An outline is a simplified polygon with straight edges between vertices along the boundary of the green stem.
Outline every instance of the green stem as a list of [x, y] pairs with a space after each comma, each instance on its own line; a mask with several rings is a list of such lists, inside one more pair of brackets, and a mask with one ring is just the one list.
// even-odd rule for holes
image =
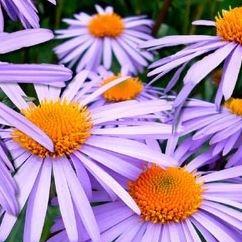
[[167, 15], [169, 8], [171, 4], [172, 0], [164, 0], [164, 2], [162, 8], [161, 8], [158, 16], [153, 27], [152, 32], [153, 36], [156, 36], [158, 32], [160, 27], [164, 21]]
[[62, 12], [64, 5], [64, 0], [59, 0], [57, 4], [57, 7], [55, 21], [55, 27], [56, 29], [59, 28], [61, 19]]

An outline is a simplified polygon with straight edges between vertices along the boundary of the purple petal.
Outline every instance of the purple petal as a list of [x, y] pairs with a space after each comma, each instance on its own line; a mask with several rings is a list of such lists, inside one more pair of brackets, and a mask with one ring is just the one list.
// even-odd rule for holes
[[96, 149], [88, 146], [82, 146], [82, 147], [81, 151], [93, 159], [109, 168], [131, 180], [132, 180], [136, 179], [141, 172], [141, 169], [123, 159], [117, 157], [105, 151], [101, 151], [100, 149]]
[[52, 168], [51, 165], [51, 161], [47, 159], [45, 159], [43, 163], [43, 165], [39, 173], [38, 177], [32, 190], [30, 195], [27, 207], [26, 214], [24, 233], [24, 241], [26, 242], [39, 241], [41, 237], [42, 231], [44, 224], [48, 205], [50, 188], [51, 182], [51, 172]]
[[242, 58], [242, 48], [239, 44], [236, 49], [233, 52], [231, 56], [229, 62], [228, 60], [227, 66], [223, 75], [222, 91], [225, 98], [225, 100], [227, 100], [231, 97], [235, 87], [239, 74], [241, 68]]
[[18, 15], [20, 16], [18, 16], [25, 27], [29, 26], [29, 25], [35, 28], [38, 28], [39, 26], [39, 19], [37, 14], [36, 13], [36, 9], [32, 6], [34, 6], [30, 1], [20, 0], [12, 0], [12, 2], [17, 9]]
[[207, 150], [209, 151], [205, 152], [198, 156], [194, 159], [185, 167], [187, 171], [191, 172], [202, 166], [208, 161], [212, 158], [212, 154], [211, 150]]
[[111, 64], [112, 60], [112, 54], [111, 43], [110, 38], [106, 37], [104, 39], [103, 46], [104, 50], [103, 48], [103, 64], [106, 69], [110, 69], [112, 62]]
[[201, 60], [196, 62], [188, 71], [185, 77], [184, 78], [184, 82], [185, 84], [189, 83], [193, 83], [196, 85], [213, 70], [226, 58], [237, 45], [235, 43], [231, 42], [223, 47], [208, 55]]
[[112, 151], [115, 152], [135, 158], [143, 160], [150, 162], [153, 162], [162, 166], [173, 166], [177, 164], [177, 161], [171, 157], [167, 156], [160, 152], [155, 152], [146, 145], [140, 142], [138, 142], [134, 140], [125, 139], [116, 137], [103, 137], [95, 136], [93, 135], [92, 137], [87, 140], [86, 144], [99, 148]]
[[65, 89], [61, 97], [64, 101], [66, 99], [71, 101], [79, 90], [83, 85], [83, 84], [86, 80], [89, 74], [89, 71], [84, 70], [84, 71], [79, 72], [75, 77]]
[[0, 32], [3, 32], [4, 30], [4, 18], [2, 10], [2, 8], [0, 5]]
[[74, 156], [72, 156], [71, 159], [75, 169], [76, 173], [77, 176], [80, 182], [81, 183], [83, 188], [86, 193], [87, 197], [90, 199], [92, 199], [93, 195], [92, 189], [92, 185], [88, 174], [85, 168], [82, 164], [79, 159], [78, 159]]
[[212, 26], [215, 26], [216, 25], [214, 21], [208, 20], [195, 20], [197, 21], [193, 21], [192, 24], [195, 25]]
[[64, 170], [64, 162], [60, 157], [58, 160], [54, 159], [53, 162], [53, 168], [55, 183], [58, 200], [61, 213], [65, 227], [69, 240], [74, 242], [78, 241], [78, 234], [75, 215], [74, 210], [73, 204], [70, 191], [68, 185], [66, 176]]
[[207, 200], [211, 201], [216, 202], [230, 206], [231, 206], [238, 209], [242, 209], [242, 204], [238, 202], [230, 200], [231, 199], [222, 198], [218, 196], [211, 194], [207, 195], [205, 195], [203, 196], [205, 200]]
[[184, 229], [185, 232], [186, 230], [189, 234], [191, 238], [191, 242], [196, 241], [196, 242], [200, 242], [202, 240], [199, 237], [199, 236], [195, 228], [194, 227], [194, 226], [189, 219], [185, 219], [187, 220], [184, 220], [184, 224], [182, 225], [185, 225], [186, 229]]
[[23, 30], [7, 34], [0, 36], [0, 54], [3, 54], [23, 48], [39, 44], [50, 40], [54, 38], [53, 32], [47, 29], [43, 29], [39, 28], [41, 29], [31, 29]]
[[199, 183], [200, 181], [207, 182], [216, 181], [228, 179], [237, 177], [241, 176], [242, 172], [242, 166], [238, 166], [236, 167], [230, 168], [223, 170], [214, 172], [204, 176], [202, 176], [199, 178], [198, 179]]
[[74, 204], [75, 202], [76, 208], [82, 220], [83, 224], [91, 238], [93, 242], [97, 242], [100, 241], [100, 234], [91, 206], [85, 193], [82, 187], [77, 178], [75, 173], [70, 165], [68, 160], [66, 158], [63, 163], [63, 167], [66, 177], [66, 178], [72, 197]]
[[23, 91], [18, 84], [10, 83], [0, 83], [0, 87], [2, 90], [6, 95], [13, 103], [13, 104], [21, 110], [29, 107], [29, 105], [24, 98], [26, 95]]
[[109, 175], [102, 169], [94, 163], [92, 162], [83, 155], [80, 153], [78, 152], [74, 155], [76, 156], [82, 161], [89, 171], [91, 173], [93, 173], [101, 180], [107, 185], [109, 186], [111, 190], [119, 196], [127, 205], [127, 206], [131, 208], [135, 213], [140, 214], [140, 210], [139, 208], [131, 197], [118, 182]]
[[146, 230], [144, 234], [141, 242], [159, 242], [160, 240], [160, 235], [162, 226], [159, 224], [148, 223]]
[[202, 213], [201, 211], [198, 213], [196, 213], [191, 216], [198, 222], [204, 225], [206, 225], [206, 229], [219, 241], [224, 241], [237, 242], [229, 235], [231, 234], [226, 233], [226, 230], [224, 230], [224, 226], [218, 222], [211, 216], [209, 216], [204, 213]]
[[219, 38], [214, 36], [198, 35], [175, 35], [173, 36], [168, 36], [158, 39], [150, 40], [143, 43], [140, 47], [143, 48], [148, 48], [156, 46], [160, 46], [161, 47], [165, 45], [168, 46], [172, 46], [184, 44], [189, 44], [202, 41], [215, 40], [216, 40]]
[[[72, 78], [72, 74], [71, 70], [61, 65], [41, 64], [0, 64], [0, 82], [6, 83], [10, 82], [31, 83], [40, 83], [51, 85], [55, 85], [60, 83], [57, 82], [62, 82], [67, 81]], [[62, 86], [64, 86], [64, 83], [62, 83]]]
[[[14, 177], [19, 188], [18, 200], [20, 208], [21, 209], [23, 208], [30, 193], [34, 184], [40, 169], [42, 163], [42, 159], [36, 156], [32, 156], [31, 160], [30, 160], [24, 164], [16, 174], [15, 177]], [[12, 229], [17, 219], [18, 218], [9, 214], [5, 214], [2, 221], [0, 228], [0, 241], [5, 241]]]

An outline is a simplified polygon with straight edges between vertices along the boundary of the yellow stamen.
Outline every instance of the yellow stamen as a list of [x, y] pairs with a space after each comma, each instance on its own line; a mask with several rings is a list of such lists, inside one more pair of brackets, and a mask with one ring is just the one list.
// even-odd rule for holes
[[165, 170], [157, 166], [152, 166], [146, 170], [139, 176], [137, 180], [129, 183], [129, 192], [134, 199], [141, 210], [141, 216], [145, 221], [149, 221], [153, 223], [159, 223], [178, 222], [185, 219], [197, 211], [201, 204], [202, 198], [202, 185], [197, 183], [194, 175], [181, 168], [170, 167]]
[[114, 38], [120, 36], [123, 32], [124, 28], [124, 24], [121, 17], [118, 15], [114, 13], [110, 14], [98, 14], [93, 17], [90, 21], [88, 27], [89, 31], [93, 36], [101, 38], [104, 37], [109, 37]]
[[83, 107], [76, 103], [69, 102], [65, 101], [44, 101], [38, 106], [31, 106], [28, 108], [21, 111], [25, 116], [25, 117], [42, 130], [51, 138], [54, 144], [54, 151], [53, 153], [49, 151], [27, 135], [18, 130], [15, 129], [12, 133], [13, 140], [17, 142], [20, 146], [28, 150], [33, 154], [41, 157], [45, 157], [49, 156], [54, 157], [59, 157], [70, 154], [77, 149], [87, 140], [90, 135], [92, 124], [89, 112], [86, 107]]
[[216, 21], [217, 35], [222, 37], [224, 40], [229, 41], [238, 42], [236, 43], [242, 44], [242, 7], [237, 7], [228, 11], [223, 10], [221, 15], [219, 14], [215, 19]]
[[230, 110], [233, 114], [240, 116], [242, 116], [242, 99], [236, 98], [230, 98], [229, 100], [225, 102], [224, 106]]
[[[129, 100], [135, 99], [142, 91], [143, 89], [143, 85], [139, 78], [135, 77], [133, 78], [128, 78], [128, 79], [113, 87], [107, 90], [103, 95], [106, 100], [111, 102], [115, 102]], [[108, 83], [120, 77], [121, 76], [111, 76], [103, 81], [103, 85]]]

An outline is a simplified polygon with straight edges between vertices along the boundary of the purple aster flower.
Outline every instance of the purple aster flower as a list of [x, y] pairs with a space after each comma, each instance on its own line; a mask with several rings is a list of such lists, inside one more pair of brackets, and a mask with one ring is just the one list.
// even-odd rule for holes
[[[39, 28], [39, 18], [37, 14], [37, 10], [32, 1], [33, 0], [0, 0], [0, 31], [3, 31], [4, 27], [4, 19], [2, 9], [3, 8], [11, 19], [15, 21], [19, 20], [25, 28], [31, 28], [31, 27], [35, 28]], [[50, 2], [54, 4], [56, 4], [56, 0], [47, 0]]]
[[[140, 102], [144, 101], [162, 99], [169, 99], [169, 96], [165, 90], [159, 87], [154, 87], [150, 85], [143, 83], [139, 77], [134, 75], [130, 75], [125, 81], [109, 89], [101, 95], [95, 103], [95, 107], [104, 105], [108, 103], [113, 103], [123, 101], [132, 100], [136, 100]], [[97, 68], [97, 73], [92, 73], [93, 79], [97, 80], [96, 81], [96, 85], [89, 89], [89, 94], [95, 91], [102, 86], [117, 79], [121, 77], [128, 77], [130, 73], [127, 66], [120, 69], [120, 73], [115, 74], [111, 71], [109, 71], [102, 66]], [[156, 113], [157, 118], [166, 123], [173, 120], [173, 115], [171, 111], [165, 111], [161, 113]], [[89, 82], [86, 82], [82, 85], [86, 86], [90, 86]]]
[[[78, 234], [76, 216], [80, 216], [84, 226], [93, 241], [100, 241], [99, 230], [92, 209], [88, 200], [92, 195], [92, 188], [89, 177], [88, 172], [93, 176], [114, 200], [117, 196], [137, 214], [141, 212], [131, 197], [106, 170], [112, 170], [122, 175], [130, 177], [137, 168], [126, 160], [132, 158], [146, 161], [151, 160], [163, 166], [174, 164], [174, 159], [150, 149], [144, 142], [145, 137], [162, 136], [172, 132], [171, 126], [155, 122], [157, 118], [152, 114], [171, 109], [171, 104], [164, 100], [153, 100], [140, 102], [132, 100], [95, 107], [95, 100], [107, 90], [129, 78], [122, 77], [99, 88], [91, 94], [87, 94], [90, 88], [97, 83], [94, 79], [88, 86], [82, 86], [90, 72], [82, 70], [64, 90], [60, 88], [36, 84], [34, 85], [39, 102], [27, 102], [24, 93], [17, 84], [2, 89], [17, 108], [21, 110], [21, 114], [0, 103], [0, 123], [5, 124], [5, 129], [0, 131], [0, 135], [12, 155], [17, 172], [14, 177], [19, 188], [18, 200], [21, 210], [26, 203], [26, 214], [24, 234], [24, 241], [34, 242], [39, 241], [44, 223], [49, 197], [52, 172], [54, 178], [55, 186], [61, 213], [68, 237], [70, 241], [78, 241]], [[0, 228], [0, 240], [5, 240], [9, 234], [17, 218], [5, 213]], [[133, 116], [133, 122], [130, 121]]]
[[[178, 161], [179, 165], [170, 167], [164, 169], [159, 166], [148, 165], [145, 169], [136, 161], [137, 169], [133, 174], [134, 178], [130, 180], [126, 179], [122, 179], [120, 183], [131, 195], [141, 210], [141, 215], [136, 214], [120, 200], [113, 201], [103, 192], [94, 192], [92, 202], [99, 203], [103, 203], [93, 208], [95, 216], [101, 232], [101, 242], [107, 242], [116, 241], [125, 242], [129, 241], [136, 242], [156, 242], [163, 241], [167, 242], [202, 241], [227, 241], [236, 242], [241, 241], [242, 237], [241, 230], [241, 212], [238, 210], [242, 209], [241, 180], [242, 166], [234, 167], [219, 171], [202, 172], [197, 170], [212, 158], [208, 153], [200, 154], [189, 163], [184, 160], [192, 154], [186, 152], [187, 144], [177, 148], [172, 156]], [[62, 218], [57, 218], [51, 232], [56, 234], [47, 242], [69, 241], [64, 228]], [[88, 241], [89, 237], [79, 219], [79, 242], [84, 241]], [[194, 142], [190, 142], [189, 146], [192, 147]]]
[[242, 107], [242, 99], [236, 98], [232, 98], [226, 101], [220, 111], [217, 111], [214, 104], [204, 101], [193, 99], [188, 100], [183, 107], [181, 113], [180, 122], [184, 128], [184, 133], [190, 133], [196, 131], [192, 139], [199, 141], [203, 143], [209, 140], [209, 145], [213, 147], [212, 154], [215, 156], [221, 152], [224, 156], [228, 154], [232, 151], [235, 152], [231, 158], [226, 165], [227, 167], [242, 164]]
[[0, 206], [0, 214], [1, 214], [5, 211], [11, 214], [16, 216], [17, 215], [19, 211], [19, 207], [16, 198], [17, 186], [13, 178], [10, 173], [14, 171], [14, 168], [12, 164], [9, 160], [5, 150], [1, 143], [0, 144], [0, 194], [0, 204], [2, 208]]
[[83, 69], [95, 70], [98, 66], [103, 65], [106, 69], [110, 69], [114, 55], [121, 66], [128, 65], [130, 72], [135, 73], [141, 70], [148, 65], [148, 61], [153, 61], [153, 55], [145, 50], [140, 50], [137, 46], [145, 40], [153, 39], [150, 34], [153, 21], [145, 18], [144, 16], [128, 17], [123, 19], [113, 11], [113, 7], [107, 7], [103, 10], [100, 6], [96, 5], [97, 14], [91, 16], [85, 13], [75, 14], [75, 19], [63, 19], [70, 26], [66, 29], [56, 31], [58, 39], [72, 38], [54, 49], [62, 64], [63, 63], [70, 63], [70, 66], [76, 65], [77, 72]]
[[[149, 41], [143, 44], [142, 47], [154, 49], [160, 49], [166, 47], [180, 45], [185, 45], [187, 47], [173, 55], [163, 58], [153, 63], [150, 67], [155, 69], [151, 71], [148, 75], [151, 76], [157, 75], [156, 79], [157, 79], [174, 69], [178, 68], [177, 72], [181, 72], [188, 63], [195, 58], [204, 55], [205, 57], [193, 64], [186, 74], [183, 81], [184, 85], [181, 91], [177, 97], [174, 106], [176, 107], [183, 103], [186, 98], [194, 88], [198, 84], [213, 70], [223, 62], [224, 64], [222, 79], [219, 85], [215, 101], [218, 106], [219, 106], [223, 97], [226, 101], [231, 97], [237, 81], [241, 66], [242, 57], [242, 24], [240, 20], [242, 16], [242, 7], [238, 7], [224, 12], [216, 17], [215, 21], [201, 20], [192, 23], [196, 25], [216, 26], [217, 36], [199, 35], [191, 35], [169, 36], [159, 39]], [[172, 84], [175, 85], [179, 78], [176, 78]]]

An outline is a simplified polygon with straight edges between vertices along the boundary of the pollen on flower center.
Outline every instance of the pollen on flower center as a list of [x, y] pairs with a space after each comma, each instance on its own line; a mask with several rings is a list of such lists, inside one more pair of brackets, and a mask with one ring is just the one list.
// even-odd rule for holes
[[236, 98], [230, 98], [229, 100], [225, 102], [224, 106], [230, 110], [233, 114], [240, 116], [242, 116], [242, 99]]
[[185, 219], [197, 211], [200, 206], [202, 199], [202, 185], [197, 183], [194, 175], [181, 168], [177, 168], [171, 167], [166, 169], [156, 166], [152, 166], [143, 172], [136, 181], [129, 182], [129, 192], [136, 202], [141, 211], [141, 216], [145, 221], [149, 221], [153, 223], [159, 223], [178, 222]]
[[215, 19], [216, 21], [217, 35], [222, 37], [224, 40], [229, 41], [233, 41], [242, 44], [242, 7], [237, 7], [228, 11], [224, 10], [222, 12], [222, 16], [219, 14]]
[[[108, 101], [114, 102], [130, 100], [134, 99], [141, 93], [143, 89], [143, 85], [139, 78], [134, 77], [132, 78], [128, 78], [128, 79], [113, 87], [109, 89], [103, 94], [104, 98]], [[118, 76], [111, 76], [103, 81], [103, 85], [108, 83], [120, 77]]]
[[93, 17], [90, 21], [88, 27], [89, 31], [93, 36], [102, 38], [103, 37], [110, 37], [114, 38], [120, 36], [122, 33], [124, 29], [124, 24], [121, 17], [118, 15], [114, 13], [110, 14], [98, 14]]
[[58, 157], [70, 154], [77, 149], [89, 138], [92, 125], [90, 114], [86, 107], [83, 107], [76, 103], [69, 102], [65, 101], [44, 101], [38, 106], [31, 106], [28, 108], [21, 111], [25, 116], [25, 117], [42, 130], [51, 138], [54, 144], [54, 152], [49, 151], [27, 135], [18, 130], [13, 130], [12, 134], [13, 140], [17, 142], [20, 146], [26, 149], [32, 153], [41, 157], [45, 157], [49, 156], [54, 157]]

